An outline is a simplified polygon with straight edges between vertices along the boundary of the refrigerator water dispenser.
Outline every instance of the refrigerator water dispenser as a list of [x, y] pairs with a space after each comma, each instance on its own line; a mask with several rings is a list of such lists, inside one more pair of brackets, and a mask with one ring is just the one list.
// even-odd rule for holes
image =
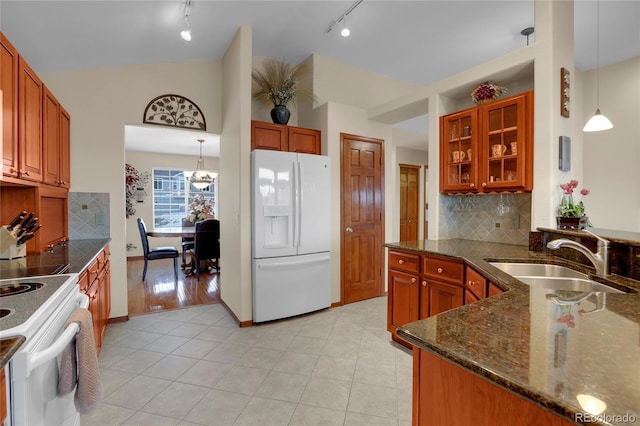
[[264, 225], [264, 248], [279, 248], [286, 247], [291, 244], [289, 233], [290, 206], [263, 206]]

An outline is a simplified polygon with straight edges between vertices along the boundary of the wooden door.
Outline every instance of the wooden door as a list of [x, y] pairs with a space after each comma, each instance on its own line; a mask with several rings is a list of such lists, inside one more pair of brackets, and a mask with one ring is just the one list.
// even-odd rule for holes
[[70, 188], [70, 114], [60, 105], [60, 176], [59, 185], [65, 188]]
[[412, 241], [418, 239], [419, 191], [419, 176], [420, 166], [406, 165], [400, 165], [400, 241]]
[[368, 138], [351, 135], [341, 134], [341, 227], [342, 231], [341, 244], [341, 298], [343, 303], [350, 303], [383, 295], [384, 291], [383, 272], [384, 202], [383, 171], [383, 140]]

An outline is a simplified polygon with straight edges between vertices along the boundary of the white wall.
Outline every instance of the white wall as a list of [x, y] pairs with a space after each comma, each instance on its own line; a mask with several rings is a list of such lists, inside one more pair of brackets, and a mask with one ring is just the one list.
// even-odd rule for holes
[[[604, 132], [584, 133], [584, 186], [592, 191], [584, 200], [587, 213], [595, 227], [601, 228], [640, 232], [640, 56], [636, 58], [601, 68], [600, 73], [600, 108], [602, 113], [612, 121], [614, 128]], [[596, 107], [596, 82], [597, 72], [593, 70], [583, 74], [582, 91], [584, 101], [582, 126], [593, 114]]]
[[222, 79], [224, 83], [222, 90], [223, 120], [223, 130], [221, 136], [220, 159], [221, 157], [219, 190], [221, 231], [221, 267], [224, 272], [221, 274], [220, 295], [222, 300], [234, 313], [240, 322], [252, 320], [251, 247], [250, 187], [251, 101], [252, 31], [250, 27], [240, 27], [222, 60]]
[[[133, 203], [137, 212], [126, 220], [126, 243], [136, 245], [135, 249], [126, 251], [127, 257], [139, 256], [143, 255], [139, 231], [137, 227], [137, 218], [141, 216], [148, 228], [153, 228], [153, 183], [152, 179], [154, 167], [186, 169], [193, 169], [198, 159], [198, 156], [190, 156], [170, 154], [164, 154], [127, 150], [125, 153], [125, 162], [134, 166], [139, 172], [148, 172], [150, 177], [149, 183], [145, 189], [148, 195], [144, 202], [140, 203]], [[155, 238], [149, 237], [149, 243], [150, 247], [166, 246], [174, 246], [181, 252], [181, 238]], [[215, 157], [204, 157], [205, 164], [208, 170], [217, 171], [219, 166], [219, 158]], [[216, 204], [219, 209], [219, 199]], [[219, 177], [215, 180], [219, 181]]]
[[219, 133], [221, 129], [221, 62], [215, 60], [175, 63], [166, 63], [125, 67], [82, 70], [40, 74], [41, 78], [71, 115], [71, 192], [104, 192], [110, 194], [111, 252], [111, 282], [112, 304], [111, 317], [120, 317], [128, 315], [127, 298], [125, 195], [124, 172], [125, 157], [124, 140], [124, 128], [126, 124], [142, 124], [144, 108], [155, 97], [168, 93], [180, 94], [190, 99], [200, 107], [206, 118], [208, 131]]

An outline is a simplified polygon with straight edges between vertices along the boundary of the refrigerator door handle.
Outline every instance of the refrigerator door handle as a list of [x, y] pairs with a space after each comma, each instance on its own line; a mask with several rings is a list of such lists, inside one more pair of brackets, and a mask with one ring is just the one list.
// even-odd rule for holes
[[298, 267], [304, 265], [308, 265], [326, 262], [330, 260], [330, 256], [323, 256], [315, 259], [293, 262], [283, 262], [263, 264], [258, 264], [258, 269], [278, 269], [288, 267]]
[[297, 186], [296, 194], [297, 206], [297, 215], [296, 213], [297, 221], [297, 240], [295, 244], [298, 249], [301, 243], [302, 217], [302, 181], [302, 175], [300, 162], [296, 162], [297, 170], [297, 176], [296, 180]]

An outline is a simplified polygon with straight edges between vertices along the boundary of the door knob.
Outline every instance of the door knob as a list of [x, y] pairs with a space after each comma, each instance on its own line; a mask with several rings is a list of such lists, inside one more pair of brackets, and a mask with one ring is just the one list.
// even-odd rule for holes
[[354, 230], [350, 227], [347, 227], [345, 231], [349, 233], [352, 233], [353, 231]]

